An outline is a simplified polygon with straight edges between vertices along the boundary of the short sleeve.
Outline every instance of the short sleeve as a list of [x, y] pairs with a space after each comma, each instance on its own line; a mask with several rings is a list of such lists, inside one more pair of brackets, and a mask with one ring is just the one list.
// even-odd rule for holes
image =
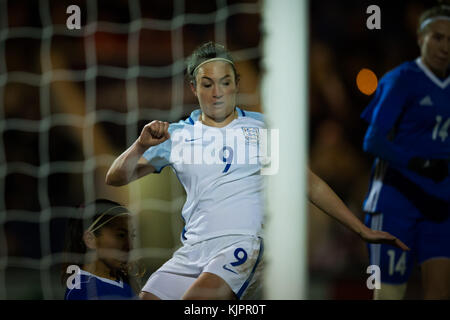
[[264, 127], [267, 127], [266, 120], [264, 114], [257, 112], [245, 111], [238, 108], [238, 111], [244, 116], [252, 118], [263, 123], [264, 123]]
[[155, 168], [155, 173], [160, 173], [162, 169], [166, 166], [170, 165], [170, 161], [171, 147], [172, 144], [170, 138], [164, 142], [156, 146], [151, 147], [144, 152], [143, 156], [149, 163], [151, 165]]
[[172, 138], [175, 130], [181, 130], [188, 124], [188, 120], [178, 122], [170, 124], [168, 130], [171, 136], [171, 138], [160, 144], [155, 146], [151, 147], [144, 152], [143, 156], [148, 162], [151, 165], [155, 168], [155, 173], [160, 173], [164, 167], [168, 166], [173, 164], [170, 158], [172, 150], [173, 144]]

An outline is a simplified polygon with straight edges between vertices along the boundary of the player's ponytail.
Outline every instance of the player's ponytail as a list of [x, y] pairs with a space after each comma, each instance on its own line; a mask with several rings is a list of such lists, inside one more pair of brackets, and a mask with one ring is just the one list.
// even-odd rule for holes
[[440, 17], [450, 18], [450, 0], [438, 0], [438, 5], [435, 6], [425, 11], [420, 17], [417, 31], [418, 35], [420, 35], [427, 31], [430, 24], [432, 22]]

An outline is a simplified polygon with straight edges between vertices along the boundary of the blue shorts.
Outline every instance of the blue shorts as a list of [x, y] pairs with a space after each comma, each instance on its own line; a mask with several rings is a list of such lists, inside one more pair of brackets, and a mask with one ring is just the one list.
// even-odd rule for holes
[[447, 218], [438, 222], [425, 217], [421, 211], [406, 197], [395, 188], [388, 185], [383, 185], [378, 201], [378, 212], [374, 213], [366, 213], [365, 222], [366, 226], [374, 230], [381, 230], [389, 233], [395, 236], [405, 243], [412, 250], [407, 252], [393, 246], [384, 244], [368, 244], [369, 251], [370, 265], [379, 265], [381, 273], [381, 282], [393, 284], [402, 284], [407, 282], [409, 278], [415, 263], [421, 264], [427, 260], [435, 258], [450, 258], [450, 212], [447, 212]]

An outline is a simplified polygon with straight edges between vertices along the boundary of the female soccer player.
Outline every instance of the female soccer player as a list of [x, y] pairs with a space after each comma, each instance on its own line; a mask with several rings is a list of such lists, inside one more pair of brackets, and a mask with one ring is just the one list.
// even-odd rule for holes
[[83, 216], [69, 220], [65, 254], [66, 253], [68, 262], [63, 265], [62, 274], [63, 285], [66, 286], [65, 300], [127, 299], [137, 298], [129, 283], [128, 268], [129, 270], [128, 257], [131, 244], [130, 239], [130, 213], [126, 208], [115, 202], [103, 199], [99, 199], [92, 203], [79, 209]]
[[[144, 299], [211, 299], [260, 298], [260, 273], [262, 266], [263, 243], [261, 238], [263, 219], [263, 190], [262, 163], [257, 152], [262, 132], [265, 127], [262, 114], [246, 111], [236, 106], [236, 98], [239, 87], [239, 78], [232, 57], [222, 46], [209, 42], [199, 47], [188, 60], [187, 75], [192, 90], [199, 102], [200, 110], [195, 110], [187, 120], [170, 125], [166, 122], [153, 121], [144, 127], [138, 139], [114, 161], [106, 177], [106, 184], [120, 186], [153, 172], [159, 173], [164, 166], [171, 166], [186, 190], [187, 199], [182, 212], [185, 225], [182, 235], [183, 247], [176, 251], [172, 258], [153, 274], [143, 288], [140, 296]], [[370, 230], [352, 214], [323, 181], [310, 172], [310, 184], [309, 197], [317, 206], [357, 232], [366, 240], [388, 242], [400, 246], [404, 245], [389, 234]]]
[[448, 137], [450, 124], [450, 5], [439, 5], [423, 13], [420, 19], [418, 31], [418, 42], [422, 55], [414, 61], [406, 62], [388, 73], [381, 79], [374, 98], [362, 114], [362, 118], [370, 123], [364, 141], [364, 150], [376, 156], [369, 188], [363, 207], [366, 212], [366, 225], [375, 230], [383, 230], [397, 235], [411, 250], [406, 252], [381, 244], [369, 245], [371, 264], [379, 265], [381, 272], [381, 290], [375, 290], [374, 299], [403, 299], [408, 279], [415, 262], [420, 265], [425, 299], [450, 299], [450, 179], [449, 175], [450, 141]]

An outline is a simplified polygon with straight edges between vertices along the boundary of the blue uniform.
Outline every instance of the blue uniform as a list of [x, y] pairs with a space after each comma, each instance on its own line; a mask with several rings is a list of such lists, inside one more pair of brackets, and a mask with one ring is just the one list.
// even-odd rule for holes
[[374, 98], [361, 115], [369, 124], [364, 141], [364, 150], [376, 156], [373, 166], [369, 189], [363, 207], [366, 214], [366, 225], [372, 229], [387, 231], [402, 240], [412, 251], [406, 252], [389, 245], [373, 244], [369, 245], [371, 264], [380, 265], [382, 282], [399, 284], [407, 281], [415, 261], [422, 263], [426, 260], [439, 257], [450, 258], [450, 176], [438, 182], [408, 169], [408, 162], [414, 157], [429, 159], [450, 159], [450, 139], [448, 135], [450, 127], [450, 77], [443, 79], [436, 77], [419, 59], [404, 63], [388, 73], [381, 79]]
[[83, 270], [80, 270], [79, 277], [80, 288], [67, 289], [64, 298], [66, 300], [122, 300], [137, 299], [131, 287], [126, 283], [122, 281], [116, 281], [96, 276]]

